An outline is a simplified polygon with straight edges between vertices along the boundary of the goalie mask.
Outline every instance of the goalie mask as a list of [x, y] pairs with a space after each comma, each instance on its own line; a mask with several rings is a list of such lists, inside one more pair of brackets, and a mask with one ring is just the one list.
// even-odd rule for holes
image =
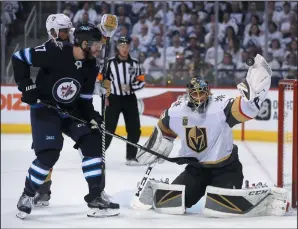
[[197, 78], [192, 78], [190, 83], [188, 84], [187, 85], [187, 91], [189, 102], [190, 103], [188, 103], [190, 107], [194, 107], [199, 113], [203, 113], [205, 110], [208, 104], [209, 96], [211, 95], [209, 86], [207, 81], [206, 81], [199, 77], [195, 77]]
[[[74, 32], [74, 42], [75, 46], [79, 46], [85, 53], [86, 58], [93, 58], [93, 53], [102, 49], [102, 34], [98, 28], [94, 25], [90, 23], [86, 24], [83, 24], [77, 27]], [[85, 49], [82, 45], [85, 40], [87, 42], [87, 46]]]

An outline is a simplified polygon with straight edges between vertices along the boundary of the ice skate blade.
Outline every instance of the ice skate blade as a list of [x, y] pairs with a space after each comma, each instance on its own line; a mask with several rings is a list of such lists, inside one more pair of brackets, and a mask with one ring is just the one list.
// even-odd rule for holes
[[140, 166], [144, 166], [144, 165], [139, 163], [135, 161], [132, 161], [128, 160], [124, 163], [128, 166], [132, 166], [133, 167]]
[[152, 205], [148, 205], [144, 204], [141, 202], [140, 201], [138, 197], [134, 196], [130, 203], [131, 208], [132, 208], [136, 210], [144, 210], [144, 211], [148, 210], [152, 208]]
[[104, 209], [106, 210], [100, 209], [92, 208], [88, 211], [87, 215], [88, 217], [99, 218], [115, 216], [119, 215], [120, 213], [119, 209]]
[[24, 219], [28, 214], [27, 213], [20, 211], [15, 215], [19, 218], [22, 219]]

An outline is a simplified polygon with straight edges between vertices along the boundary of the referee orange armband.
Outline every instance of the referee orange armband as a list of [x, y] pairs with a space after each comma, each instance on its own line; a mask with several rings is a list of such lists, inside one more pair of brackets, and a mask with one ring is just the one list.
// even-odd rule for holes
[[141, 81], [145, 81], [145, 75], [143, 74], [138, 76], [137, 75], [136, 80]]

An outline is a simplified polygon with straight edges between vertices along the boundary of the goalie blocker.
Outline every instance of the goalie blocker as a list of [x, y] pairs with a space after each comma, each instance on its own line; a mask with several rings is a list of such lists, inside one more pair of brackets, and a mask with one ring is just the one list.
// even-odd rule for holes
[[[244, 217], [267, 216], [282, 216], [286, 214], [288, 203], [288, 191], [282, 188], [262, 186], [258, 188], [244, 189], [228, 189], [211, 186], [207, 186], [205, 195], [206, 199], [204, 209], [204, 215], [208, 217], [217, 217], [221, 218], [234, 217]], [[156, 212], [168, 214], [184, 214], [186, 209], [185, 204], [185, 186], [183, 185], [161, 183], [153, 179], [148, 182], [141, 196], [141, 200], [145, 201], [147, 205], [151, 202], [153, 208]]]

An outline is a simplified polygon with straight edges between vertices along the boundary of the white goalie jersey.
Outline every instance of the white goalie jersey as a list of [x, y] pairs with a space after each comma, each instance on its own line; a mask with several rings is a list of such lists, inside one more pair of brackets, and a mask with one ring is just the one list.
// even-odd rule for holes
[[209, 97], [209, 102], [205, 113], [200, 113], [189, 106], [187, 98], [182, 98], [173, 103], [170, 108], [165, 111], [161, 116], [158, 125], [164, 136], [171, 138], [175, 138], [178, 136], [181, 140], [181, 148], [179, 152], [179, 157], [192, 157], [197, 159], [202, 164], [208, 166], [216, 166], [229, 159], [233, 149], [233, 144], [232, 127], [237, 124], [254, 118], [257, 114], [258, 110], [254, 103], [246, 101], [241, 97], [231, 98], [225, 95], [213, 95]]

